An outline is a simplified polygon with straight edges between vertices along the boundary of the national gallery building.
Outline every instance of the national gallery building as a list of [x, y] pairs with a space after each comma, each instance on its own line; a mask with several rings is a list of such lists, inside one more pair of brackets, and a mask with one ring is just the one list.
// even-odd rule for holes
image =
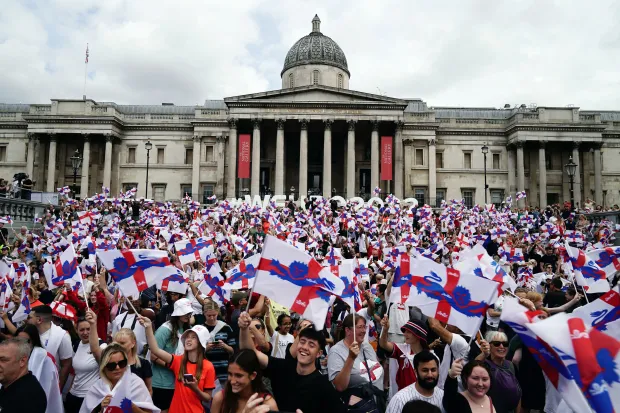
[[102, 186], [110, 187], [113, 195], [137, 186], [137, 195], [159, 200], [180, 200], [186, 193], [202, 203], [214, 193], [219, 199], [251, 195], [308, 195], [368, 196], [376, 186], [400, 198], [413, 197], [426, 204], [437, 205], [444, 199], [464, 199], [467, 204], [500, 203], [508, 196], [525, 189], [528, 205], [541, 207], [570, 199], [570, 180], [565, 167], [571, 157], [578, 167], [573, 179], [575, 201], [579, 206], [589, 198], [604, 206], [620, 203], [620, 112], [587, 110], [576, 107], [519, 107], [489, 108], [429, 106], [424, 100], [390, 97], [349, 89], [351, 73], [345, 54], [336, 42], [321, 32], [321, 21], [315, 15], [310, 33], [295, 42], [285, 57], [281, 75], [281, 89], [210, 100], [200, 106], [152, 105], [127, 105], [83, 99], [51, 99], [51, 103], [0, 104], [0, 177], [11, 181], [14, 174], [25, 171], [35, 182], [35, 191], [54, 192], [57, 188], [74, 184], [73, 157], [80, 156], [81, 165], [75, 175], [78, 195], [85, 197], [101, 191]]

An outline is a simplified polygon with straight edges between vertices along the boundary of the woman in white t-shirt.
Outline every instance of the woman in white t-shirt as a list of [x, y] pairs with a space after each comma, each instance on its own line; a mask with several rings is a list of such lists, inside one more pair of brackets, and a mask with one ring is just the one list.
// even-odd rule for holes
[[277, 326], [276, 330], [272, 332], [269, 321], [269, 317], [267, 317], [267, 327], [270, 333], [272, 333], [271, 340], [272, 349], [271, 356], [281, 359], [285, 358], [288, 345], [294, 343], [294, 336], [290, 332], [292, 321], [290, 316], [286, 314], [280, 314], [277, 319]]
[[[90, 389], [99, 378], [99, 365], [91, 350], [89, 340], [91, 328], [96, 332], [96, 320], [92, 324], [86, 319], [79, 319], [76, 326], [80, 340], [77, 346], [74, 350], [72, 365], [75, 375], [71, 389], [66, 397], [65, 404], [65, 413], [78, 413], [82, 404], [84, 398]], [[106, 344], [101, 344], [104, 349]]]

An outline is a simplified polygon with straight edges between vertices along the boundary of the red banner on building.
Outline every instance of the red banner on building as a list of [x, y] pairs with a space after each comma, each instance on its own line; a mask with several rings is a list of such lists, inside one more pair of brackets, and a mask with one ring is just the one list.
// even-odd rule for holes
[[393, 138], [390, 136], [381, 136], [381, 162], [380, 179], [390, 181], [393, 179], [392, 169], [393, 157]]
[[251, 139], [250, 134], [239, 134], [238, 151], [238, 178], [250, 178], [250, 169], [251, 147]]

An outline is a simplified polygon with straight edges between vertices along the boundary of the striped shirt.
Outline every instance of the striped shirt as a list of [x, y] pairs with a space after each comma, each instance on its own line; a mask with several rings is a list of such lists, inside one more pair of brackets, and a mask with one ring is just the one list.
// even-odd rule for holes
[[398, 391], [391, 399], [387, 408], [386, 413], [401, 413], [406, 403], [413, 400], [421, 400], [427, 402], [440, 408], [443, 413], [445, 413], [442, 404], [442, 402], [444, 391], [436, 387], [435, 388], [432, 396], [428, 397], [421, 395], [417, 390], [414, 383]]
[[[217, 379], [223, 384], [227, 380], [228, 376], [229, 353], [224, 348], [216, 348], [206, 352], [206, 357], [213, 365], [215, 369]], [[219, 330], [215, 336], [213, 342], [221, 341], [234, 348], [236, 347], [236, 341], [230, 326], [226, 325]], [[205, 327], [211, 332], [214, 330], [215, 326], [209, 326], [205, 324]]]

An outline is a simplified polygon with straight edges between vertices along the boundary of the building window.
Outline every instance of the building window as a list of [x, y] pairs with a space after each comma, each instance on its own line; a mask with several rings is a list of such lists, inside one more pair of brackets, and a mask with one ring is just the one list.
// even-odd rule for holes
[[496, 208], [497, 207], [501, 206], [502, 202], [504, 202], [504, 190], [498, 189], [491, 189], [490, 192], [491, 203], [495, 204]]
[[162, 184], [153, 184], [152, 186], [153, 200], [156, 201], [161, 202], [165, 201], [165, 191], [166, 185]]
[[440, 207], [442, 201], [444, 201], [446, 196], [446, 189], [437, 189], [436, 192], [436, 207]]
[[192, 197], [192, 186], [190, 185], [185, 184], [181, 185], [181, 197], [184, 198], [187, 196]]
[[470, 152], [464, 152], [464, 163], [463, 165], [464, 169], [471, 169], [472, 167], [472, 153]]
[[436, 152], [435, 156], [436, 158], [436, 168], [444, 168], [444, 165], [443, 152]]
[[415, 148], [415, 165], [418, 166], [423, 166], [424, 164], [424, 150], [421, 148]]
[[7, 147], [6, 145], [2, 145], [1, 147], [0, 145], [0, 162], [6, 162], [7, 152]]
[[342, 74], [338, 74], [338, 88], [343, 88], [343, 76]]
[[498, 153], [493, 153], [492, 156], [492, 169], [497, 170], [501, 169], [500, 168], [500, 154]]
[[136, 183], [124, 183], [122, 184], [123, 190], [123, 192], [127, 192], [134, 188], [138, 189], [138, 184]]
[[318, 70], [314, 70], [313, 73], [313, 85], [318, 85], [319, 83], [319, 72]]
[[474, 202], [475, 191], [472, 189], [466, 189], [462, 190], [462, 197], [467, 208], [473, 208]]
[[164, 148], [157, 148], [157, 164], [164, 164]]
[[207, 147], [206, 145], [205, 158], [206, 162], [213, 162], [214, 160], [214, 148], [212, 145], [208, 145]]
[[419, 205], [423, 205], [426, 203], [426, 199], [425, 195], [426, 193], [426, 189], [424, 188], [415, 188], [414, 191], [414, 197], [418, 202]]
[[560, 198], [558, 193], [547, 193], [547, 205], [550, 205], [559, 204], [559, 202]]
[[289, 88], [294, 88], [294, 78], [293, 73], [290, 73], [289, 76]]
[[134, 147], [130, 147], [128, 148], [127, 159], [127, 163], [130, 164], [135, 164], [136, 160], [136, 148]]
[[204, 184], [202, 190], [203, 188], [203, 198], [202, 203], [206, 204], [210, 204], [214, 203], [214, 201], [207, 198], [211, 197], [214, 193], [215, 184]]
[[186, 148], [185, 151], [185, 164], [187, 165], [191, 165], [193, 162], [193, 149], [191, 148]]

